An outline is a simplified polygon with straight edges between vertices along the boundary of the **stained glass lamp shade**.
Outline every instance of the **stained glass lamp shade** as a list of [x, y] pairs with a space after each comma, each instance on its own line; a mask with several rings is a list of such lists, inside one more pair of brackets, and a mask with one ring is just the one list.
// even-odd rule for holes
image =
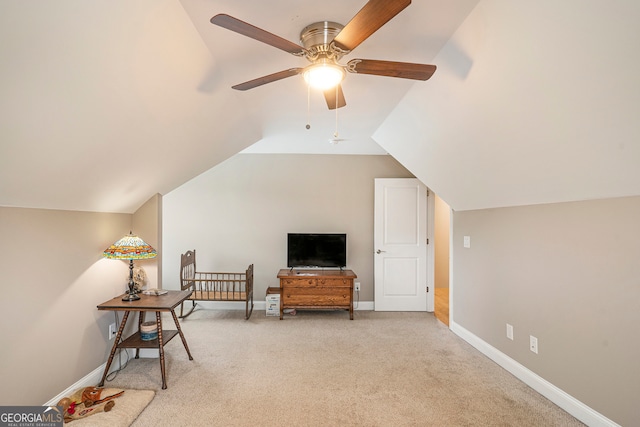
[[149, 259], [157, 256], [156, 250], [145, 242], [139, 237], [130, 233], [119, 240], [106, 249], [102, 255], [106, 258], [113, 259], [130, 260], [129, 270], [130, 270], [128, 286], [128, 293], [121, 299], [124, 301], [132, 301], [140, 299], [135, 289], [135, 284], [133, 280], [133, 259]]

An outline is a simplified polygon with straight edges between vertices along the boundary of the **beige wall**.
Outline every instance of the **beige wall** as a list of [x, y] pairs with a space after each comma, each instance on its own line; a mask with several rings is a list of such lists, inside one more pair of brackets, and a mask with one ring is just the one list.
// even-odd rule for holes
[[147, 288], [162, 288], [162, 271], [158, 266], [162, 265], [162, 195], [156, 194], [144, 204], [134, 213], [132, 221], [132, 231], [155, 249], [158, 254], [156, 258], [152, 259], [135, 261], [135, 265], [143, 267], [147, 275]]
[[436, 288], [449, 288], [449, 272], [450, 250], [450, 208], [439, 196], [435, 195], [434, 200], [435, 205], [434, 210], [435, 219], [434, 238], [434, 279]]
[[[580, 401], [621, 425], [636, 425], [640, 416], [637, 399], [640, 394], [640, 343], [637, 338], [640, 321], [640, 244], [640, 197], [458, 212], [454, 212], [453, 259], [453, 321]], [[529, 334], [538, 338], [539, 355], [529, 351]], [[506, 322], [514, 325], [514, 341], [506, 339]], [[463, 248], [463, 236], [471, 236], [471, 248]]]
[[[135, 215], [0, 207], [0, 290], [4, 307], [4, 319], [0, 325], [0, 405], [39, 405], [47, 402], [97, 368], [106, 361], [113, 342], [107, 339], [108, 325], [116, 320], [113, 312], [98, 312], [97, 305], [125, 291], [129, 270], [127, 261], [109, 260], [102, 257], [103, 250], [133, 229], [158, 251], [160, 220], [161, 196], [155, 195]], [[152, 278], [156, 280], [157, 261], [151, 260], [145, 268]]]
[[128, 270], [126, 262], [104, 259], [101, 254], [107, 247], [128, 232], [131, 225], [131, 215], [0, 207], [0, 284], [3, 306], [3, 320], [0, 324], [0, 405], [39, 405], [46, 402], [104, 363], [111, 343], [107, 338], [108, 324], [114, 321], [114, 313], [98, 312], [95, 306], [124, 291]]
[[240, 154], [164, 196], [164, 260], [163, 267], [165, 288], [178, 289], [180, 254], [190, 249], [196, 249], [198, 270], [242, 271], [250, 263], [254, 263], [255, 299], [264, 299], [267, 286], [278, 286], [277, 271], [286, 267], [286, 232], [345, 232], [348, 236], [347, 267], [354, 270], [362, 286], [360, 301], [373, 301], [373, 218], [374, 178], [413, 177], [410, 173], [389, 156], [361, 156]]

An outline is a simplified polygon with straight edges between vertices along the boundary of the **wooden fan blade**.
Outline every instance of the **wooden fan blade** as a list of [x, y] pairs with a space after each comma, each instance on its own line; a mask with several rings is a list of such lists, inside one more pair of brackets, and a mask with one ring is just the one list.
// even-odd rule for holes
[[362, 74], [366, 74], [419, 80], [428, 80], [434, 73], [437, 67], [434, 65], [411, 63], [362, 59], [354, 59], [349, 61], [346, 67], [347, 71]]
[[301, 73], [305, 69], [301, 68], [293, 68], [286, 70], [282, 71], [268, 75], [257, 78], [243, 83], [232, 86], [233, 89], [244, 91], [250, 89], [269, 83], [273, 82], [296, 75]]
[[304, 49], [299, 45], [240, 20], [226, 14], [219, 14], [214, 16], [210, 20], [211, 23], [267, 44], [297, 56], [304, 54]]
[[351, 51], [376, 31], [410, 4], [412, 0], [370, 0], [365, 5], [340, 32], [334, 39], [335, 45], [341, 49]]
[[324, 91], [325, 100], [326, 100], [329, 110], [332, 110], [346, 106], [346, 103], [341, 85], [337, 85], [336, 87]]

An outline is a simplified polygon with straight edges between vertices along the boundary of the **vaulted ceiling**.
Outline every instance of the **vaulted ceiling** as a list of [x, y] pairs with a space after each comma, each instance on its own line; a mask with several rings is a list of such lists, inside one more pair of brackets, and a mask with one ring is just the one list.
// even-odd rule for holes
[[[308, 92], [300, 75], [243, 92], [232, 90], [232, 85], [278, 71], [306, 65], [305, 60], [209, 23], [214, 14], [226, 13], [296, 43], [301, 29], [312, 22], [328, 20], [346, 24], [367, 1], [361, 0], [340, 1], [262, 0], [60, 0], [53, 2], [0, 1], [0, 206], [10, 206], [131, 213], [155, 193], [165, 194], [239, 152], [286, 152], [346, 154], [391, 154], [457, 210], [640, 194], [640, 129], [637, 118], [640, 101], [640, 60], [638, 52], [640, 4], [634, 0], [586, 3], [580, 0], [521, 2], [509, 0], [416, 0], [346, 57], [436, 64], [439, 70], [427, 82], [349, 74], [343, 84], [347, 107], [329, 112], [321, 93]], [[328, 144], [336, 131], [343, 141], [336, 145]]]

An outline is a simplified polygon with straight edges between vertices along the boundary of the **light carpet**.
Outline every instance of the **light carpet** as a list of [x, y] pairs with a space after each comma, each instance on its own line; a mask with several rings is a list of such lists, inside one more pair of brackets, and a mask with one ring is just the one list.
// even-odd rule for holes
[[[282, 320], [257, 312], [246, 322], [241, 311], [216, 311], [199, 309], [181, 323], [194, 359], [189, 361], [180, 339], [176, 337], [165, 348], [168, 389], [162, 391], [158, 359], [135, 359], [107, 386], [125, 388], [146, 388], [158, 390], [155, 398], [133, 423], [134, 427], [184, 425], [191, 426], [334, 426], [582, 426], [580, 422], [523, 383], [455, 335], [430, 313], [413, 313], [356, 311], [352, 322], [345, 311], [301, 311]], [[170, 317], [162, 317], [166, 328], [174, 324]]]
[[65, 425], [76, 427], [129, 427], [132, 423], [152, 400], [156, 393], [154, 390], [144, 390], [126, 389], [123, 395], [114, 400], [115, 405], [110, 411], [98, 413], [85, 418], [72, 421]]

